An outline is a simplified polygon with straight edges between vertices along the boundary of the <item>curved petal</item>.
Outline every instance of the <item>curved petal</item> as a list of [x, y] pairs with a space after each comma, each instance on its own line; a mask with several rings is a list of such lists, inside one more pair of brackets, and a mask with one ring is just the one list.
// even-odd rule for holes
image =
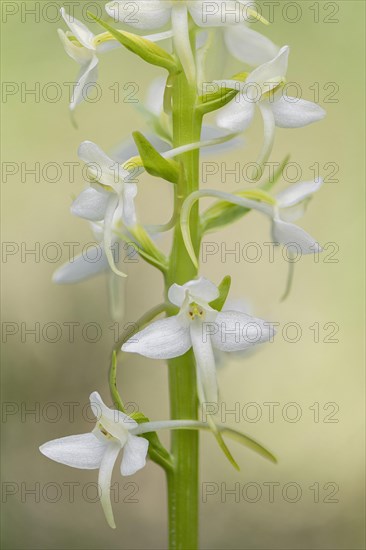
[[137, 194], [137, 188], [136, 184], [132, 183], [124, 183], [123, 202], [123, 220], [124, 224], [128, 227], [135, 225], [137, 220], [136, 215], [134, 200]]
[[[123, 428], [123, 435], [122, 439], [125, 441], [127, 436], [124, 432], [136, 429], [138, 425], [136, 421], [124, 413], [118, 410], [109, 408], [105, 405], [98, 392], [93, 392], [90, 396], [90, 403], [93, 413], [101, 424], [102, 423], [110, 434], [117, 438], [119, 438], [120, 433], [119, 428]], [[112, 426], [111, 430], [107, 429], [107, 424], [110, 428]]]
[[191, 346], [191, 342], [188, 325], [189, 321], [184, 319], [183, 315], [177, 315], [151, 323], [149, 326], [129, 339], [122, 347], [122, 351], [136, 353], [140, 354], [146, 357], [157, 359], [168, 359], [180, 356], [187, 352]]
[[84, 24], [74, 17], [68, 14], [64, 8], [60, 8], [60, 12], [64, 20], [68, 26], [70, 30], [75, 36], [80, 43], [84, 46], [89, 49], [95, 49], [93, 45], [94, 34], [87, 28]]
[[[164, 26], [170, 19], [172, 2], [168, 0], [139, 0], [135, 3], [133, 3], [129, 0], [115, 0], [106, 4], [105, 8], [109, 16], [113, 18], [115, 22], [119, 21], [135, 28], [142, 29], [156, 29]], [[132, 10], [135, 6], [137, 10]]]
[[115, 463], [121, 448], [119, 444], [115, 442], [108, 442], [100, 467], [98, 481], [99, 486], [101, 493], [100, 499], [107, 522], [112, 529], [116, 527], [113, 514], [110, 496], [110, 490], [112, 474]]
[[307, 198], [300, 203], [290, 207], [285, 208], [281, 208], [280, 213], [281, 220], [292, 223], [298, 220], [303, 217], [306, 211], [307, 206], [311, 199]]
[[197, 378], [200, 401], [218, 403], [218, 386], [216, 372], [215, 359], [212, 347], [210, 334], [206, 333], [204, 324], [200, 321], [193, 321], [190, 325], [190, 332], [192, 341], [192, 345], [196, 362], [197, 370]]
[[[261, 65], [249, 75], [246, 81], [247, 84], [251, 83], [256, 84], [262, 87], [266, 84], [266, 91], [269, 91], [270, 89], [278, 84], [278, 80], [286, 76], [288, 66], [289, 48], [288, 46], [283, 46], [280, 50], [276, 57], [270, 61]], [[273, 80], [273, 87], [270, 84]]]
[[212, 343], [214, 347], [222, 351], [229, 352], [234, 352], [244, 350], [254, 345], [266, 342], [272, 339], [275, 333], [273, 326], [269, 323], [259, 318], [253, 317], [244, 313], [236, 311], [222, 311], [217, 316], [213, 327]]
[[[263, 134], [264, 136], [262, 148], [259, 156], [257, 160], [257, 164], [259, 167], [263, 167], [269, 158], [271, 154], [273, 148], [275, 137], [275, 121], [271, 107], [269, 103], [265, 102], [259, 102], [259, 108], [262, 116], [263, 122]], [[256, 168], [256, 172], [258, 173], [258, 177], [260, 177], [261, 171]]]
[[223, 108], [219, 110], [216, 120], [218, 126], [229, 130], [233, 132], [239, 132], [243, 131], [249, 127], [253, 119], [255, 111], [255, 102], [241, 93], [240, 100], [236, 98]]
[[326, 111], [316, 104], [305, 100], [293, 98], [285, 95], [282, 95], [280, 99], [272, 103], [272, 110], [275, 118], [276, 126], [284, 128], [294, 128], [303, 127], [323, 119], [326, 115]]
[[279, 207], [282, 208], [286, 208], [291, 207], [300, 203], [310, 197], [320, 189], [324, 182], [323, 178], [319, 178], [318, 180], [305, 182], [299, 182], [292, 185], [280, 192], [276, 195], [276, 199]]
[[128, 171], [123, 169], [119, 164], [112, 159], [96, 144], [90, 141], [84, 141], [79, 145], [78, 154], [79, 158], [88, 164], [88, 169], [95, 179], [96, 179], [101, 183], [109, 186], [118, 191], [118, 184], [120, 180], [122, 180], [130, 175]]
[[118, 209], [120, 205], [120, 201], [118, 196], [111, 195], [109, 199], [104, 220], [104, 229], [103, 240], [104, 250], [110, 267], [113, 272], [117, 275], [121, 277], [127, 277], [127, 275], [119, 270], [118, 269], [115, 262], [116, 257], [115, 250], [113, 246], [115, 242], [113, 235], [114, 221], [116, 213], [118, 213]]
[[98, 75], [98, 58], [94, 55], [90, 61], [88, 65], [83, 65], [80, 72], [76, 83], [74, 89], [70, 104], [70, 110], [74, 110], [76, 106], [82, 102], [84, 98], [85, 93], [85, 89], [88, 85], [97, 81]]
[[[81, 254], [73, 258], [73, 260], [65, 264], [56, 270], [52, 279], [55, 284], [71, 284], [79, 282], [102, 273], [108, 269], [108, 262], [101, 245], [94, 244], [95, 251]], [[95, 257], [95, 260], [90, 259], [90, 257]]]
[[197, 298], [197, 300], [209, 303], [219, 297], [219, 291], [216, 285], [204, 277], [200, 277], [199, 279], [190, 281], [183, 285], [174, 284], [169, 288], [168, 295], [170, 302], [180, 307], [183, 305], [187, 290], [192, 298]]
[[91, 433], [74, 435], [53, 440], [43, 444], [40, 448], [41, 453], [47, 457], [55, 461], [75, 468], [84, 469], [96, 469], [100, 466], [106, 447], [106, 443], [101, 441]]
[[66, 52], [72, 59], [81, 65], [85, 65], [89, 63], [94, 56], [95, 55], [93, 51], [88, 49], [84, 47], [81, 47], [72, 42], [67, 34], [62, 30], [58, 28], [58, 34]]
[[127, 442], [123, 450], [123, 456], [121, 464], [121, 473], [123, 476], [127, 476], [135, 474], [136, 472], [144, 467], [146, 463], [146, 458], [148, 450], [149, 445], [149, 441], [145, 438], [130, 434], [128, 438]]
[[71, 206], [71, 213], [79, 217], [92, 221], [102, 221], [105, 217], [108, 204], [111, 193], [107, 192], [102, 189], [98, 190], [92, 187], [89, 187], [80, 193]]
[[274, 242], [282, 244], [288, 247], [294, 247], [303, 254], [309, 254], [321, 252], [321, 247], [315, 239], [300, 227], [291, 223], [286, 222], [279, 219], [274, 219], [273, 222], [272, 233]]
[[274, 58], [278, 54], [279, 48], [273, 42], [263, 35], [245, 26], [232, 26], [225, 29], [224, 38], [226, 45], [230, 53], [237, 59], [250, 65], [257, 66], [267, 62]]

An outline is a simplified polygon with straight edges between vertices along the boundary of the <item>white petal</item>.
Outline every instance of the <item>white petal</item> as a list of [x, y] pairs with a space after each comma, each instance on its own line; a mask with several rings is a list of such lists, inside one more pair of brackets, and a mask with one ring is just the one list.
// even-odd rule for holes
[[294, 98], [284, 95], [278, 100], [272, 103], [272, 109], [277, 126], [284, 128], [296, 128], [305, 126], [322, 119], [326, 116], [326, 112], [319, 105], [305, 100]]
[[240, 132], [249, 127], [253, 119], [255, 111], [255, 103], [240, 92], [237, 97], [232, 100], [228, 105], [219, 110], [216, 120], [218, 126], [234, 132]]
[[186, 295], [187, 290], [190, 296], [197, 299], [197, 300], [209, 303], [219, 297], [219, 292], [217, 286], [207, 279], [201, 276], [199, 279], [190, 281], [183, 285], [173, 284], [168, 291], [168, 297], [170, 302], [180, 307], [183, 305]]
[[188, 325], [189, 319], [185, 320], [182, 315], [175, 316], [153, 322], [143, 330], [135, 335], [122, 346], [123, 351], [128, 352], [137, 353], [150, 358], [159, 359], [168, 359], [180, 356], [187, 352], [191, 346], [191, 342]]
[[281, 220], [292, 223], [300, 219], [304, 216], [308, 204], [310, 200], [310, 197], [300, 203], [290, 207], [280, 209], [280, 216]]
[[82, 45], [89, 49], [95, 49], [93, 45], [94, 34], [81, 22], [74, 17], [70, 15], [66, 12], [64, 8], [61, 8], [60, 12], [63, 18], [71, 31]]
[[49, 441], [40, 447], [42, 454], [55, 461], [75, 468], [84, 469], [97, 469], [100, 465], [107, 445], [94, 436], [93, 433], [85, 433], [87, 434], [74, 435]]
[[320, 252], [321, 248], [315, 239], [300, 227], [296, 225], [274, 218], [272, 232], [274, 242], [282, 244], [294, 250], [295, 255], [297, 251], [303, 254], [310, 254]]
[[98, 77], [98, 58], [94, 55], [88, 65], [83, 65], [81, 69], [76, 83], [74, 89], [70, 104], [70, 109], [74, 110], [77, 105], [81, 103], [84, 99], [86, 87], [90, 84], [96, 82]]
[[317, 179], [319, 180], [304, 182], [299, 182], [292, 185], [280, 192], [276, 195], [276, 199], [279, 207], [284, 208], [290, 207], [298, 204], [310, 197], [320, 189], [324, 182], [322, 178]]
[[97, 419], [106, 429], [110, 434], [119, 439], [120, 439], [123, 444], [126, 442], [128, 434], [126, 432], [136, 429], [138, 425], [136, 421], [124, 413], [115, 409], [111, 409], [104, 404], [98, 392], [93, 392], [90, 396], [90, 402], [93, 413]]
[[276, 126], [275, 125], [275, 121], [272, 110], [268, 102], [259, 102], [259, 108], [262, 116], [263, 122], [263, 134], [264, 136], [262, 148], [259, 156], [257, 160], [257, 165], [263, 167], [269, 158], [271, 154], [273, 148], [275, 137]]
[[118, 191], [118, 184], [120, 180], [122, 180], [130, 175], [128, 171], [123, 169], [120, 165], [108, 156], [104, 152], [98, 145], [90, 141], [83, 141], [79, 147], [78, 151], [78, 155], [82, 160], [88, 164], [88, 169], [95, 178], [102, 184], [110, 186]]
[[[263, 64], [253, 71], [248, 77], [246, 81], [248, 83], [254, 83], [260, 86], [267, 84], [266, 89], [267, 90], [271, 89], [270, 82], [283, 78], [286, 76], [288, 64], [289, 48], [288, 46], [284, 46], [279, 52], [275, 58], [268, 62]], [[276, 85], [276, 82], [273, 83]]]
[[260, 65], [269, 61], [277, 55], [279, 48], [273, 42], [263, 35], [247, 27], [237, 25], [225, 29], [224, 37], [226, 45], [229, 51], [234, 57], [243, 62], [255, 66]]
[[133, 435], [129, 435], [127, 442], [123, 450], [123, 456], [121, 464], [121, 474], [124, 476], [132, 475], [145, 466], [146, 462], [146, 457], [148, 450], [149, 442], [147, 439]]
[[80, 193], [71, 206], [71, 211], [73, 215], [92, 221], [100, 221], [104, 219], [109, 199], [112, 194], [101, 189], [99, 190], [89, 187]]
[[95, 55], [93, 51], [88, 49], [84, 47], [81, 47], [72, 42], [67, 34], [62, 30], [58, 28], [58, 33], [61, 41], [67, 54], [75, 61], [81, 65], [85, 65], [89, 63], [94, 56]]
[[136, 224], [136, 214], [134, 200], [137, 194], [137, 188], [136, 184], [132, 183], [124, 183], [123, 202], [123, 221], [126, 226], [130, 227]]
[[116, 460], [121, 449], [120, 444], [113, 442], [108, 443], [108, 444], [100, 466], [98, 481], [101, 493], [101, 497], [100, 499], [107, 522], [111, 528], [115, 528], [115, 525], [110, 496], [110, 489], [113, 470]]
[[135, 28], [142, 29], [156, 29], [164, 26], [169, 21], [171, 13], [171, 2], [168, 0], [138, 0], [138, 2], [131, 2], [131, 0], [117, 0], [107, 3], [105, 8], [109, 16], [113, 18], [115, 22], [119, 21]]
[[214, 353], [213, 352], [210, 334], [207, 334], [205, 330], [205, 325], [199, 321], [192, 321], [190, 327], [191, 338], [197, 369], [197, 378], [200, 400], [206, 402], [218, 403], [218, 388]]
[[256, 344], [267, 342], [274, 336], [275, 332], [272, 326], [264, 320], [236, 311], [222, 311], [217, 316], [215, 321], [212, 325], [212, 343], [214, 347], [222, 351], [229, 352], [234, 352], [244, 350]]
[[92, 252], [90, 247], [88, 248], [88, 252], [83, 253], [73, 258], [73, 260], [65, 264], [56, 270], [52, 279], [55, 284], [70, 284], [77, 283], [106, 271], [108, 267], [108, 262], [101, 245], [95, 245]]

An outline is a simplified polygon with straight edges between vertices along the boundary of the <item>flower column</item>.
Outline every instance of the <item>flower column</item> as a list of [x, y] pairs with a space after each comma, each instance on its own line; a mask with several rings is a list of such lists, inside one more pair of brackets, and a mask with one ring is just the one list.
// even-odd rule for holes
[[[195, 549], [198, 545], [198, 459], [199, 436], [197, 431], [173, 431], [171, 452], [174, 460], [174, 470], [167, 473], [169, 516], [169, 549]], [[196, 112], [197, 95], [195, 82], [189, 82], [183, 71], [172, 80], [173, 138], [175, 147], [199, 141], [201, 134], [202, 116]], [[171, 419], [197, 419], [198, 409], [195, 362], [192, 349], [183, 356], [169, 360], [169, 380]], [[176, 225], [169, 267], [165, 282], [166, 295], [172, 283], [183, 284], [197, 276], [197, 270], [190, 259], [183, 241], [179, 221]], [[185, 198], [199, 187], [199, 149], [180, 156], [181, 166], [181, 175], [175, 191], [175, 208], [178, 213]], [[197, 251], [199, 247], [198, 207], [196, 207], [191, 216], [191, 231], [194, 247]]]

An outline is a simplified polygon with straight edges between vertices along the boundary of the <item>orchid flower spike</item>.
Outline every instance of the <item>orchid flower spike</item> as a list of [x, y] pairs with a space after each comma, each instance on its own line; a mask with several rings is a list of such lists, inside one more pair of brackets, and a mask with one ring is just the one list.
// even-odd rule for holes
[[[98, 73], [98, 54], [111, 50], [120, 46], [119, 42], [107, 32], [100, 35], [95, 35], [81, 22], [66, 12], [64, 8], [61, 8], [60, 12], [69, 29], [66, 33], [61, 29], [58, 29], [58, 33], [67, 54], [81, 66], [79, 76], [73, 92], [70, 104], [70, 110], [73, 111], [77, 105], [81, 103], [85, 96], [86, 90], [88, 85], [97, 81]], [[171, 37], [171, 33], [159, 33], [143, 37], [153, 42], [156, 42]]]
[[71, 212], [75, 215], [93, 222], [103, 222], [103, 245], [110, 267], [116, 274], [123, 275], [116, 268], [111, 248], [113, 241], [113, 229], [122, 225], [129, 227], [136, 225], [136, 217], [134, 199], [137, 193], [137, 185], [131, 181], [139, 172], [141, 167], [135, 163], [128, 161], [121, 165], [110, 158], [94, 143], [89, 141], [84, 141], [80, 146], [78, 152], [79, 156], [87, 165], [92, 182], [88, 188], [81, 192], [72, 205]]
[[90, 401], [93, 412], [97, 419], [96, 425], [92, 432], [79, 435], [74, 435], [50, 441], [40, 446], [40, 451], [49, 458], [55, 461], [75, 468], [86, 469], [99, 469], [98, 485], [101, 493], [100, 500], [109, 526], [115, 528], [110, 496], [110, 489], [112, 472], [119, 453], [123, 450], [123, 456], [120, 471], [123, 476], [132, 475], [145, 466], [149, 443], [147, 439], [133, 434], [140, 433], [138, 423], [127, 415], [119, 411], [113, 410], [106, 406], [97, 392], [93, 392], [90, 397]]
[[232, 352], [246, 349], [256, 344], [267, 342], [273, 337], [275, 332], [271, 324], [259, 319], [238, 311], [218, 311], [209, 305], [219, 297], [219, 290], [213, 283], [202, 277], [197, 280], [190, 281], [183, 285], [174, 284], [170, 287], [168, 295], [170, 302], [180, 308], [179, 314], [154, 322], [127, 341], [122, 347], [122, 351], [137, 353], [150, 358], [159, 359], [169, 359], [183, 355], [192, 347], [196, 359], [198, 395], [201, 403], [208, 402], [218, 402], [218, 389], [214, 353], [213, 348], [223, 351]]
[[218, 126], [234, 132], [243, 131], [249, 127], [253, 120], [256, 106], [259, 107], [264, 123], [264, 144], [259, 163], [265, 162], [270, 154], [274, 140], [275, 127], [290, 128], [302, 127], [322, 119], [326, 113], [321, 107], [314, 103], [304, 100], [288, 96], [280, 92], [285, 81], [288, 66], [289, 46], [284, 46], [274, 59], [260, 66], [247, 76], [244, 82], [237, 80], [225, 80], [217, 82], [227, 87], [239, 90], [239, 94], [227, 105], [221, 109], [217, 116], [217, 122]]

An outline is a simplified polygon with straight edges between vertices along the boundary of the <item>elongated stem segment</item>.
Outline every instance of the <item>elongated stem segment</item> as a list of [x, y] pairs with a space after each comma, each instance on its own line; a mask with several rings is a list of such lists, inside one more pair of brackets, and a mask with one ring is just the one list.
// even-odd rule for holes
[[[174, 469], [167, 473], [169, 516], [169, 549], [174, 550], [195, 550], [198, 545], [198, 465], [199, 433], [191, 430], [179, 430], [171, 432], [172, 450]], [[198, 405], [196, 387], [196, 372], [193, 354], [191, 350], [187, 354], [169, 361], [169, 382], [171, 418], [196, 420], [198, 416]], [[173, 131], [174, 147], [179, 147], [200, 140], [202, 118], [195, 109], [197, 97], [195, 86], [190, 85], [183, 72], [175, 77], [173, 84]], [[186, 250], [179, 222], [175, 226], [173, 245], [167, 273], [165, 278], [166, 292], [173, 283], [183, 284], [196, 277], [197, 271]], [[175, 212], [180, 212], [181, 206], [187, 196], [199, 188], [199, 150], [185, 152], [176, 159], [182, 163], [181, 176], [176, 186], [175, 199]], [[194, 205], [190, 218], [192, 242], [197, 252], [199, 245], [199, 230], [198, 205]]]

